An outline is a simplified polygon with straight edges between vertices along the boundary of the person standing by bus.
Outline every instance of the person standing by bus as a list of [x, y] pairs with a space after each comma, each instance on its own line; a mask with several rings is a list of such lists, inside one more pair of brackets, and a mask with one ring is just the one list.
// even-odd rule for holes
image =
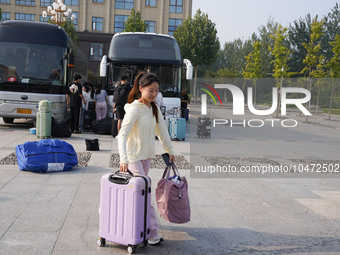
[[107, 107], [108, 99], [106, 91], [102, 89], [100, 84], [98, 84], [96, 85], [95, 94], [95, 102], [96, 116], [96, 120], [100, 120], [106, 118], [107, 112]]
[[80, 119], [79, 129], [82, 133], [84, 130], [84, 119], [85, 111], [89, 110], [88, 109], [89, 102], [90, 98], [90, 90], [89, 83], [85, 82], [83, 86], [82, 91], [83, 97], [86, 103], [82, 102], [82, 106], [81, 110]]
[[[150, 169], [152, 158], [155, 158], [155, 135], [158, 136], [163, 147], [170, 155], [170, 162], [175, 162], [174, 151], [161, 111], [154, 101], [159, 91], [159, 79], [155, 74], [141, 72], [137, 77], [128, 98], [128, 102], [125, 106], [126, 113], [124, 117], [120, 131], [118, 135], [118, 144], [120, 159], [120, 172], [127, 172], [127, 168], [136, 175], [142, 175], [147, 176]], [[163, 238], [158, 235], [158, 224], [156, 214], [153, 206], [151, 204], [150, 217], [150, 236], [148, 240], [148, 244], [155, 245], [163, 241]]]
[[82, 87], [80, 82], [82, 78], [80, 74], [75, 74], [74, 79], [74, 80], [71, 85], [68, 89], [66, 96], [67, 105], [70, 109], [70, 121], [69, 121], [71, 132], [78, 133], [82, 133], [79, 129], [80, 107], [81, 109], [82, 103], [82, 102], [86, 103], [83, 97], [82, 92]]
[[128, 78], [126, 75], [122, 75], [120, 81], [120, 85], [117, 86], [114, 96], [114, 107], [113, 112], [115, 112], [118, 120], [117, 128], [119, 133], [121, 126], [125, 113], [124, 107], [128, 100], [129, 92], [130, 94], [131, 88], [129, 81], [128, 83]]
[[189, 98], [187, 94], [186, 88], [185, 90], [184, 88], [181, 92], [181, 118], [185, 118], [186, 113], [187, 109], [187, 106]]

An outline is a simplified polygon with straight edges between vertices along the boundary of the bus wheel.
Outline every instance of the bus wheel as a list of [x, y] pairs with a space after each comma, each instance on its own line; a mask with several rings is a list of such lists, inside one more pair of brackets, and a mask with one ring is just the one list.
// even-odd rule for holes
[[5, 123], [9, 124], [13, 123], [14, 119], [15, 118], [7, 118], [3, 117], [4, 124]]

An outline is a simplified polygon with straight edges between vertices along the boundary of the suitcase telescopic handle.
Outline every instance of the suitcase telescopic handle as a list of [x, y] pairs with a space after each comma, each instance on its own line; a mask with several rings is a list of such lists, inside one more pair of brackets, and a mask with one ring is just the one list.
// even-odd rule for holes
[[118, 171], [117, 171], [109, 176], [109, 181], [110, 181], [117, 184], [128, 184], [130, 179], [131, 179], [131, 175], [133, 178], [134, 174], [129, 170], [127, 170], [128, 174], [128, 175], [122, 172]]
[[[127, 172], [129, 175], [134, 176], [136, 176], [128, 169], [127, 168]], [[115, 173], [114, 171], [114, 174], [127, 174], [123, 172], [120, 172], [118, 169]]]
[[110, 181], [117, 184], [128, 184], [129, 180], [129, 178], [125, 176], [115, 175], [111, 175], [109, 178]]
[[[129, 175], [134, 176], [136, 176], [128, 169], [127, 168], [127, 172]], [[116, 174], [127, 174], [123, 172], [120, 172], [119, 170], [114, 173]]]
[[175, 119], [177, 115], [180, 108], [178, 107], [174, 107], [173, 110], [173, 116]]

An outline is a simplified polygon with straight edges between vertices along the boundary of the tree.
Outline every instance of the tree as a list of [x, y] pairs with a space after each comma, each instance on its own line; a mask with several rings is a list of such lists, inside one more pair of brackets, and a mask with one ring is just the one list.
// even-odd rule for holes
[[205, 77], [228, 78], [234, 78], [238, 77], [238, 78], [242, 77], [242, 71], [246, 65], [246, 61], [245, 57], [252, 51], [253, 47], [253, 41], [257, 40], [255, 33], [252, 36], [252, 38], [245, 41], [238, 39], [230, 42], [226, 42], [223, 49], [219, 50], [216, 60], [209, 66], [199, 67], [198, 74], [200, 74], [200, 71], [203, 69]]
[[133, 8], [129, 16], [125, 23], [125, 32], [144, 32], [147, 30], [148, 26], [142, 19], [141, 21], [140, 12], [138, 11], [136, 12]]
[[2, 20], [2, 9], [0, 7], [0, 23]]
[[[273, 57], [274, 55], [274, 59], [272, 62], [274, 65], [273, 74], [274, 72], [273, 76], [277, 81], [276, 86], [281, 90], [282, 86], [282, 82], [284, 77], [289, 77], [293, 74], [289, 72], [288, 64], [287, 63], [290, 58], [289, 57], [291, 53], [291, 52], [288, 47], [287, 36], [288, 38], [288, 28], [284, 27], [280, 24], [277, 28], [274, 35], [271, 37], [275, 40], [274, 47], [272, 48], [268, 48], [271, 50]], [[278, 108], [277, 106], [276, 117], [278, 117], [279, 106]], [[278, 98], [280, 98], [279, 95]], [[280, 78], [280, 83], [279, 81]]]
[[288, 35], [290, 47], [292, 51], [290, 61], [289, 59], [288, 65], [290, 66], [291, 70], [299, 73], [303, 70], [304, 66], [303, 60], [307, 54], [307, 50], [303, 45], [303, 43], [308, 43], [310, 36], [312, 19], [309, 13], [304, 19], [296, 20], [290, 25], [289, 30], [289, 37]]
[[325, 18], [324, 21], [324, 34], [321, 39], [322, 50], [322, 54], [324, 55], [326, 60], [329, 61], [333, 56], [332, 47], [330, 42], [331, 42], [335, 41], [335, 37], [340, 34], [340, 25], [339, 27], [340, 21], [340, 10], [339, 3], [336, 3], [333, 9], [328, 14]]
[[99, 84], [100, 84], [100, 76], [93, 73], [94, 72], [88, 71], [87, 82], [94, 85]]
[[332, 79], [332, 88], [330, 102], [328, 118], [330, 121], [332, 106], [334, 96], [335, 88], [335, 78], [339, 78], [340, 76], [340, 62], [339, 64], [340, 58], [340, 34], [337, 34], [334, 41], [330, 43], [332, 47], [332, 51], [334, 55], [328, 63], [327, 65], [329, 69], [329, 72]]
[[[70, 37], [74, 42], [76, 42], [78, 38], [77, 31], [73, 23], [70, 19], [68, 19], [65, 21], [60, 25]], [[48, 19], [47, 22], [51, 24], [55, 24], [55, 22], [50, 19]]]
[[[254, 79], [253, 80], [254, 88], [254, 105], [256, 105], [256, 80], [261, 77], [261, 70], [260, 72], [261, 66], [261, 59], [260, 55], [261, 43], [257, 40], [254, 44], [254, 50], [253, 52], [248, 54], [245, 58], [247, 62], [246, 66], [242, 73], [242, 74], [245, 79], [250, 78]], [[245, 82], [243, 85], [243, 91], [244, 89]]]
[[273, 48], [274, 46], [275, 41], [273, 37], [278, 26], [278, 22], [274, 22], [273, 18], [269, 18], [266, 25], [259, 28], [259, 39], [261, 43], [260, 53], [261, 63], [261, 69], [260, 67], [261, 76], [264, 77], [268, 76], [272, 71], [273, 70], [273, 66], [272, 62], [273, 60], [273, 56], [269, 48]]
[[[339, 5], [337, 2], [333, 8], [324, 19], [323, 34], [321, 37], [321, 53], [319, 57], [319, 62], [317, 65], [317, 69], [315, 73], [314, 77], [318, 78], [322, 78], [327, 76], [333, 78], [336, 73], [336, 66], [334, 65], [336, 62], [334, 58], [336, 54], [335, 49], [336, 51], [336, 36], [340, 36], [340, 10]], [[322, 84], [327, 84], [327, 80], [326, 82], [325, 79], [318, 79], [316, 85], [318, 90], [317, 99], [317, 103], [316, 114], [318, 114], [319, 105], [320, 97], [320, 91], [322, 88]], [[335, 98], [335, 80], [332, 80], [331, 92], [330, 103], [331, 104], [328, 118], [330, 119], [331, 109], [333, 102]], [[339, 67], [339, 60], [337, 64]]]
[[238, 39], [231, 42], [229, 42], [225, 43], [223, 51], [224, 63], [225, 64], [219, 67], [222, 68], [226, 68], [232, 70], [234, 70], [234, 73], [239, 73], [240, 76], [242, 73], [242, 70], [246, 68], [245, 67], [247, 63], [245, 58], [253, 49], [253, 44], [252, 40], [247, 40], [244, 42], [240, 39]]
[[218, 52], [220, 48], [220, 44], [219, 40], [217, 36], [217, 31], [213, 22], [209, 19], [207, 14], [203, 13], [198, 9], [193, 19], [189, 17], [175, 30], [174, 36], [178, 43], [181, 51], [182, 57], [189, 59], [192, 63], [194, 67], [195, 71], [195, 75], [194, 94], [196, 97], [196, 93], [195, 89], [196, 87], [197, 69], [199, 65], [209, 65], [215, 61], [217, 57]]
[[77, 31], [73, 23], [69, 18], [68, 20], [66, 20], [63, 24], [62, 22], [61, 26], [65, 31], [71, 38], [74, 42], [76, 42], [78, 38]]
[[[306, 42], [302, 44], [305, 48], [307, 52], [306, 57], [302, 60], [305, 65], [305, 66], [301, 73], [308, 73], [308, 88], [311, 92], [312, 90], [311, 78], [316, 76], [317, 74], [317, 66], [319, 63], [321, 58], [322, 60], [323, 58], [320, 52], [321, 52], [321, 44], [320, 39], [323, 34], [323, 25], [324, 21], [317, 21], [317, 18], [314, 18], [311, 24], [311, 30], [310, 39], [308, 43], [306, 43]], [[306, 122], [308, 121], [308, 117], [306, 114]]]
[[245, 69], [242, 73], [243, 77], [248, 78], [259, 78], [261, 74], [260, 73], [260, 67], [261, 69], [260, 62], [261, 62], [260, 53], [261, 44], [260, 41], [256, 41], [254, 44], [254, 48], [253, 52], [249, 53], [245, 58], [247, 62]]
[[325, 78], [326, 74], [326, 72], [325, 67], [326, 69], [325, 59], [323, 55], [320, 55], [318, 64], [316, 65], [316, 69], [313, 75], [315, 77], [313, 78], [318, 78], [316, 82], [317, 91], [317, 100], [316, 111], [316, 115], [318, 114], [319, 102], [320, 94], [320, 90], [322, 85], [325, 84], [324, 80], [321, 78]]
[[287, 40], [288, 34], [288, 28], [284, 27], [280, 24], [277, 28], [274, 35], [272, 37], [274, 40], [274, 46], [273, 48], [269, 48], [273, 55], [274, 59], [272, 62], [274, 66], [273, 71], [273, 77], [277, 79], [284, 77], [289, 77], [293, 74], [290, 72], [288, 72], [289, 68], [287, 63], [290, 59], [290, 56], [291, 52], [289, 48], [289, 44]]

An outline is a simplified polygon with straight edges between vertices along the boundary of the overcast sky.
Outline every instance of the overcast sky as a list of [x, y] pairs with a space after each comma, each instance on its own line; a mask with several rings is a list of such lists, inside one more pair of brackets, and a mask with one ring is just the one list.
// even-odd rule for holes
[[244, 40], [249, 39], [252, 33], [255, 32], [258, 34], [258, 28], [262, 25], [266, 25], [269, 17], [275, 18], [273, 20], [280, 23], [284, 26], [287, 26], [295, 20], [297, 19], [304, 18], [309, 12], [314, 17], [318, 15], [322, 17], [328, 14], [335, 5], [336, 3], [340, 4], [340, 0], [193, 0], [193, 17], [197, 10], [197, 9], [201, 9], [201, 11], [208, 14], [209, 19], [213, 21], [216, 25], [221, 45], [222, 48], [225, 42], [234, 40], [240, 38]]

